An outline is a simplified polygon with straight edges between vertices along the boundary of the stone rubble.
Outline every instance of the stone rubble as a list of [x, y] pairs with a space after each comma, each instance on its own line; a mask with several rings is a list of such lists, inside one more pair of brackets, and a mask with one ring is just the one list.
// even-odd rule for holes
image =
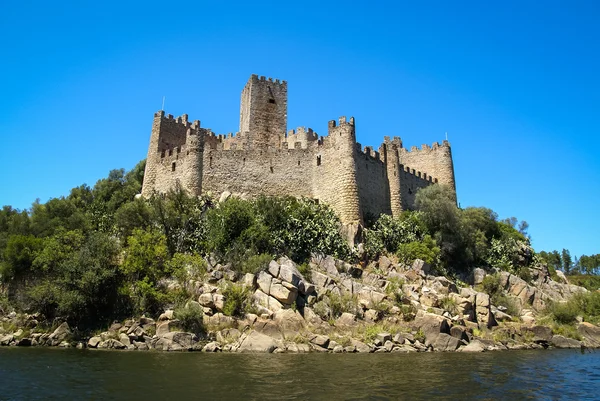
[[[105, 331], [92, 336], [80, 343], [72, 342], [73, 333], [67, 322], [59, 323], [51, 333], [37, 331], [39, 315], [19, 315], [12, 313], [0, 318], [0, 346], [50, 346], [101, 349], [221, 352], [301, 353], [312, 352], [349, 353], [393, 352], [477, 352], [512, 349], [600, 347], [600, 328], [583, 321], [576, 328], [583, 341], [553, 334], [551, 328], [536, 324], [536, 317], [550, 300], [563, 300], [587, 290], [570, 284], [554, 282], [542, 271], [534, 271], [532, 285], [507, 272], [499, 272], [500, 284], [505, 295], [517, 305], [520, 315], [509, 315], [507, 305], [493, 305], [489, 295], [478, 290], [487, 274], [483, 269], [474, 269], [472, 280], [474, 286], [462, 287], [444, 277], [431, 276], [429, 265], [419, 260], [407, 267], [385, 256], [364, 269], [327, 256], [312, 257], [306, 276], [300, 272], [297, 265], [288, 258], [271, 261], [267, 269], [256, 274], [239, 275], [226, 266], [216, 264], [210, 269], [208, 282], [187, 283], [196, 297], [186, 305], [203, 311], [203, 324], [208, 331], [199, 335], [185, 331], [173, 310], [166, 310], [155, 320], [145, 316], [114, 323]], [[256, 313], [246, 313], [243, 319], [224, 315], [226, 296], [221, 292], [224, 280], [234, 281], [250, 290]], [[11, 332], [4, 332], [7, 326], [19, 328]]]

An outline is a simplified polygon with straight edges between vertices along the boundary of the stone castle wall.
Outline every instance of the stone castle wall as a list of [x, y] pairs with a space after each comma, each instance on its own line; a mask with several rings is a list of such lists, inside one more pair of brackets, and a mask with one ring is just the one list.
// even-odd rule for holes
[[418, 189], [438, 182], [455, 188], [451, 151], [448, 141], [419, 149], [414, 147], [409, 151], [403, 147], [400, 138], [386, 139], [377, 152], [368, 146], [363, 149], [356, 141], [355, 120], [343, 118], [328, 123], [328, 136], [321, 137], [311, 129], [301, 127], [286, 133], [287, 115], [287, 82], [252, 75], [242, 92], [240, 120], [240, 133], [217, 136], [207, 128], [201, 128], [199, 121], [189, 122], [187, 114], [176, 118], [161, 111], [155, 114], [152, 129], [142, 193], [146, 197], [155, 192], [166, 192], [178, 184], [193, 194], [212, 192], [217, 195], [225, 191], [252, 196], [261, 194], [303, 196], [317, 199], [330, 205], [345, 223], [362, 223], [365, 216], [377, 216], [382, 213], [397, 214], [414, 206], [414, 197]]

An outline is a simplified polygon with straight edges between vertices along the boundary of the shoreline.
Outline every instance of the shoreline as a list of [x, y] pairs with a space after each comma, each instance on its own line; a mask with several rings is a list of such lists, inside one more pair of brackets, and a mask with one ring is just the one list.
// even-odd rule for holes
[[[107, 330], [81, 337], [65, 321], [52, 330], [44, 329], [37, 320], [39, 315], [19, 315], [13, 312], [0, 319], [0, 346], [39, 346], [126, 350], [276, 353], [307, 353], [482, 352], [486, 351], [557, 348], [584, 349], [600, 349], [600, 327], [582, 321], [568, 333], [558, 332], [543, 321], [543, 309], [550, 300], [567, 299], [586, 290], [581, 287], [553, 281], [544, 269], [531, 269], [533, 280], [531, 284], [507, 272], [489, 273], [476, 268], [470, 285], [429, 274], [429, 266], [419, 259], [408, 267], [384, 257], [364, 268], [328, 257], [314, 257], [304, 275], [290, 259], [282, 258], [255, 274], [238, 275], [220, 264], [211, 265], [204, 279], [186, 282], [186, 289], [195, 293], [195, 298], [187, 303], [183, 311], [166, 310], [155, 320], [144, 316], [113, 323]], [[232, 287], [244, 292], [245, 309], [232, 313], [227, 308], [227, 299], [233, 297]], [[494, 297], [481, 291], [481, 284], [488, 275], [502, 287], [502, 297]], [[202, 331], [191, 332], [185, 329], [195, 318]]]

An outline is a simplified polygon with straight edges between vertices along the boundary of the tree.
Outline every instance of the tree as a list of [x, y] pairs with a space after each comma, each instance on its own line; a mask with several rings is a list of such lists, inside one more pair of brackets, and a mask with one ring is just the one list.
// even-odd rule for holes
[[563, 248], [562, 252], [561, 253], [562, 264], [562, 268], [565, 273], [566, 274], [570, 274], [573, 267], [571, 256], [569, 250]]

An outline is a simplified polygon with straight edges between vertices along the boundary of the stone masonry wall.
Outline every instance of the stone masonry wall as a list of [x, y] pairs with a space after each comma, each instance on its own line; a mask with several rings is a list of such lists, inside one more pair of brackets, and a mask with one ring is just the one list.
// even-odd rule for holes
[[386, 164], [380, 158], [379, 152], [375, 152], [371, 147], [365, 147], [364, 151], [360, 151], [360, 144], [357, 144], [355, 156], [356, 157], [357, 179], [359, 191], [361, 210], [363, 217], [370, 216], [375, 217], [383, 213], [391, 215], [390, 190], [390, 185], [388, 180]]
[[402, 148], [400, 152], [400, 162], [404, 165], [433, 177], [438, 180], [437, 183], [450, 186], [455, 191], [455, 185], [453, 164], [450, 146], [448, 141], [443, 141], [441, 145], [435, 142], [431, 147], [425, 144], [419, 149], [414, 145], [409, 152], [406, 148]]
[[148, 198], [154, 191], [166, 192], [178, 184], [194, 195], [210, 192], [217, 196], [225, 191], [254, 197], [260, 194], [281, 196], [285, 195], [311, 197], [330, 205], [344, 223], [362, 223], [366, 214], [375, 217], [382, 213], [397, 215], [403, 210], [414, 208], [414, 198], [418, 189], [439, 182], [455, 189], [452, 157], [449, 142], [418, 148], [414, 147], [409, 151], [403, 147], [400, 138], [385, 138], [378, 152], [367, 146], [362, 150], [356, 139], [354, 118], [328, 122], [328, 136], [320, 137], [310, 129], [301, 127], [286, 134], [287, 114], [287, 82], [252, 75], [241, 94], [240, 133], [216, 136], [207, 128], [200, 128], [199, 121], [189, 122], [187, 114], [176, 118], [161, 111], [155, 113], [148, 152], [142, 195]]

